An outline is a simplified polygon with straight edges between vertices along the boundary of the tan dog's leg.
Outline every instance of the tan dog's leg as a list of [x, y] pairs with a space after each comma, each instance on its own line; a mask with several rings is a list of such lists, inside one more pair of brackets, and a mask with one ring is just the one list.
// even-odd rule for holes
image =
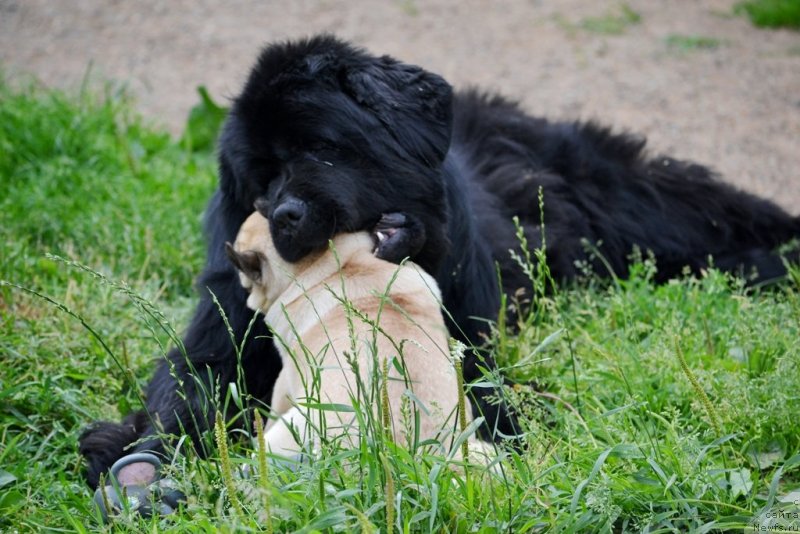
[[268, 452], [290, 458], [298, 455], [307, 443], [307, 430], [308, 422], [304, 413], [297, 407], [292, 407], [282, 415], [271, 426], [265, 435], [266, 447]]
[[[292, 373], [296, 374], [296, 370], [284, 367], [280, 372], [273, 387], [273, 391], [270, 404], [271, 413], [276, 417], [280, 417], [292, 408], [291, 400], [292, 380]], [[271, 420], [266, 423], [266, 429], [268, 429], [276, 423]]]

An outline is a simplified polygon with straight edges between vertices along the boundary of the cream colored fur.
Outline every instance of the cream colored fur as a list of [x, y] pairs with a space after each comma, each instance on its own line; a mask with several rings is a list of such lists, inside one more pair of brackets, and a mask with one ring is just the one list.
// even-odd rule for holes
[[[420, 441], [435, 437], [444, 444], [446, 454], [457, 432], [457, 380], [449, 354], [448, 335], [440, 309], [441, 296], [435, 280], [411, 262], [398, 266], [374, 257], [372, 239], [366, 232], [338, 235], [332, 241], [332, 250], [311, 255], [294, 264], [282, 261], [271, 240], [268, 221], [256, 212], [242, 225], [234, 247], [236, 254], [259, 254], [260, 271], [251, 278], [240, 271], [242, 284], [250, 291], [247, 306], [263, 311], [284, 364], [275, 384], [271, 405], [275, 417], [267, 424], [266, 443], [273, 453], [294, 457], [303, 447], [317, 445], [319, 437], [308, 435], [307, 418], [317, 426], [324, 417], [327, 437], [342, 436], [355, 444], [359, 431], [354, 413], [310, 410], [302, 405], [308, 402], [352, 406], [351, 396], [356, 397], [358, 378], [369, 387], [373, 376], [380, 375], [384, 360], [396, 358], [404, 363], [406, 379], [390, 364], [388, 390], [393, 436], [397, 443], [408, 443], [400, 407], [420, 412]], [[488, 444], [471, 438], [470, 448], [478, 459], [484, 460], [491, 449]], [[319, 399], [306, 399], [315, 370], [320, 376]], [[372, 321], [378, 321], [378, 329], [345, 309], [344, 300]], [[423, 405], [416, 406], [407, 390]], [[470, 407], [467, 403], [468, 420], [472, 420]], [[353, 362], [359, 371], [356, 377]]]

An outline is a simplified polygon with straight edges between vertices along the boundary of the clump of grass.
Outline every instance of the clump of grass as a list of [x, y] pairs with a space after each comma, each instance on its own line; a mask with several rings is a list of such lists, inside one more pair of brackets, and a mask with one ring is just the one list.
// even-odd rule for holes
[[[167, 291], [190, 295], [192, 282], [202, 263], [202, 236], [199, 216], [215, 184], [214, 159], [210, 152], [192, 154], [184, 150], [165, 133], [147, 126], [132, 110], [126, 95], [107, 89], [104, 97], [88, 91], [75, 98], [29, 85], [17, 92], [0, 82], [0, 250], [0, 256], [28, 264], [31, 277], [60, 276], [57, 269], [49, 268], [31, 252], [50, 252], [143, 280], [154, 279]], [[4, 262], [0, 275], [6, 277], [5, 269], [14, 263]]]
[[[270, 524], [274, 531], [386, 531], [389, 524], [402, 532], [537, 531], [704, 531], [742, 528], [784, 495], [800, 488], [800, 399], [796, 393], [800, 362], [800, 269], [793, 267], [791, 281], [766, 291], [748, 289], [739, 281], [716, 271], [659, 285], [653, 283], [658, 267], [646, 254], [633, 257], [629, 277], [608, 282], [592, 277], [555, 288], [545, 268], [546, 244], [534, 227], [519, 228], [519, 238], [529, 242], [514, 254], [532, 281], [527, 292], [505, 302], [516, 312], [501, 316], [489, 347], [508, 375], [538, 388], [519, 387], [508, 399], [517, 402], [526, 434], [524, 452], [504, 451], [495, 471], [470, 466], [468, 478], [451, 469], [452, 462], [413, 440], [414, 415], [407, 416], [412, 436], [403, 444], [385, 440], [380, 422], [380, 365], [376, 365], [373, 381], [357, 385], [352, 412], [366, 431], [354, 444], [325, 439], [312, 459], [285, 470], [252, 444], [246, 431], [229, 426], [226, 439], [233, 487], [225, 488], [212, 431], [205, 461], [187, 447], [168, 473], [191, 499], [171, 518], [123, 518], [112, 527], [121, 531], [249, 531]], [[38, 89], [21, 92], [0, 84], [0, 277], [63, 304], [74, 316], [13, 285], [0, 286], [0, 466], [0, 530], [90, 530], [99, 527], [75, 445], [81, 429], [93, 419], [114, 419], [140, 405], [136, 392], [152, 373], [152, 358], [161, 357], [174, 336], [154, 326], [162, 321], [185, 325], [194, 303], [189, 281], [201, 267], [203, 255], [199, 215], [215, 181], [211, 154], [192, 151], [142, 122], [124, 99], [80, 95], [75, 97]], [[675, 356], [676, 339], [694, 376], [713, 403], [720, 430], [710, 430], [706, 411], [697, 409], [697, 393]], [[221, 413], [246, 404], [229, 396], [210, 399], [209, 409]], [[259, 477], [236, 478], [235, 467], [255, 463]], [[117, 279], [153, 305], [138, 309]], [[244, 514], [224, 513], [226, 499], [235, 493]], [[94, 193], [91, 204], [78, 205], [73, 194]], [[492, 375], [472, 387], [495, 384]], [[208, 392], [218, 396], [223, 386], [216, 383]], [[49, 252], [68, 259], [54, 262]]]
[[420, 9], [415, 0], [401, 0], [398, 4], [400, 11], [404, 14], [410, 17], [417, 17], [420, 13]]
[[205, 86], [198, 86], [197, 91], [201, 101], [191, 108], [185, 129], [180, 142], [187, 150], [195, 152], [202, 152], [211, 150], [215, 146], [218, 133], [229, 110], [215, 102]]
[[672, 34], [666, 38], [666, 43], [667, 47], [673, 50], [684, 52], [703, 50], [714, 50], [718, 48], [723, 44], [720, 39], [709, 37]]
[[585, 18], [581, 20], [580, 25], [584, 30], [595, 33], [610, 35], [620, 35], [624, 33], [626, 29], [641, 22], [641, 15], [634, 10], [627, 4], [620, 4], [615, 11], [611, 11], [602, 16]]
[[[122, 281], [157, 307], [172, 322], [183, 325], [192, 305], [191, 282], [202, 265], [203, 252], [200, 214], [215, 182], [214, 158], [210, 153], [188, 154], [165, 133], [146, 124], [135, 112], [126, 96], [110, 87], [70, 96], [26, 83], [15, 88], [0, 78], [0, 279], [31, 290], [25, 293], [9, 285], [0, 288], [0, 429], [3, 443], [0, 461], [7, 476], [0, 485], [0, 529], [30, 530], [95, 522], [90, 495], [81, 475], [83, 465], [76, 451], [79, 432], [93, 419], [115, 419], [141, 406], [137, 393], [152, 372], [152, 361], [170, 341], [168, 333], [152, 331], [145, 316], [112, 286], [99, 281], [93, 274], [70, 266], [49, 253], [90, 265], [111, 279]], [[73, 311], [85, 324], [43, 300], [41, 294]]]
[[796, 29], [800, 29], [800, 3], [796, 0], [748, 0], [737, 4], [734, 10], [737, 14], [746, 14], [754, 25], [761, 27], [776, 28], [783, 27]]

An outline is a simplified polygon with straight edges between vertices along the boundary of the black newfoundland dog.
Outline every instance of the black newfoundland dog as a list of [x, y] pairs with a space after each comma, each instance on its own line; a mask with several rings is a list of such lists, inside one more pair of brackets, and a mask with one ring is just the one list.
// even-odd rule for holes
[[[157, 433], [198, 436], [210, 424], [206, 398], [190, 373], [207, 382], [211, 376], [223, 387], [237, 379], [237, 355], [210, 292], [217, 296], [238, 339], [243, 338], [253, 315], [245, 305], [247, 295], [225, 253], [224, 242], [233, 240], [244, 219], [257, 207], [272, 223], [273, 238], [282, 257], [291, 262], [320, 247], [335, 233], [377, 228], [384, 238], [376, 253], [394, 261], [408, 255], [437, 278], [453, 322], [452, 335], [479, 346], [487, 321], [497, 317], [501, 294], [497, 281], [497, 264], [502, 277], [502, 291], [512, 294], [530, 284], [508, 252], [519, 247], [512, 218], [517, 216], [532, 247], [540, 247], [543, 225], [549, 266], [555, 279], [569, 279], [579, 272], [576, 262], [587, 261], [601, 275], [625, 276], [632, 248], [653, 251], [661, 279], [677, 275], [687, 266], [697, 272], [712, 258], [717, 267], [744, 272], [756, 282], [780, 277], [786, 272], [775, 247], [800, 235], [800, 222], [773, 204], [719, 182], [706, 167], [665, 157], [646, 158], [643, 140], [591, 124], [550, 122], [528, 116], [506, 99], [476, 92], [453, 93], [449, 84], [437, 75], [386, 56], [377, 57], [328, 35], [274, 45], [265, 48], [232, 108], [219, 141], [220, 186], [208, 205], [206, 224], [209, 241], [207, 265], [199, 281], [201, 300], [183, 341], [189, 361], [176, 349], [160, 364], [147, 390], [147, 411], [129, 415], [121, 424], [99, 421], [83, 432], [79, 446], [88, 463], [88, 480], [92, 487], [115, 460], [133, 451], [164, 451]], [[281, 363], [262, 321], [256, 321], [240, 359], [248, 392], [258, 399], [268, 400]], [[476, 403], [495, 435], [513, 434], [516, 426], [502, 404], [486, 401], [492, 390], [484, 390]], [[469, 381], [479, 377], [480, 354], [471, 354], [463, 372]], [[598, 247], [603, 263], [587, 253], [585, 239]], [[538, 189], [543, 189], [544, 213], [539, 212]], [[494, 366], [490, 356], [482, 355], [485, 367]]]

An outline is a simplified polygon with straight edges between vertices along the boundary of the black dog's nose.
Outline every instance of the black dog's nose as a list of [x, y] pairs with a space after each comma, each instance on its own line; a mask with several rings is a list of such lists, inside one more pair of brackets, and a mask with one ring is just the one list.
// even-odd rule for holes
[[298, 226], [307, 213], [307, 204], [303, 201], [294, 197], [290, 197], [286, 199], [273, 211], [271, 219], [274, 224], [281, 230], [292, 230]]

